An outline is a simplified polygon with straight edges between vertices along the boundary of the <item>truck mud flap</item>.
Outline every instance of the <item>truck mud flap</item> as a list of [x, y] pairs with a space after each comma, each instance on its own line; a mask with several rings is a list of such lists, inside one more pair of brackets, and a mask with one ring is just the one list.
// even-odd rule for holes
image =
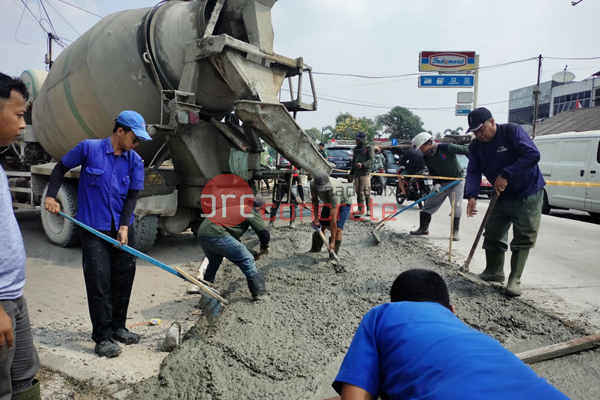
[[252, 128], [267, 144], [275, 149], [295, 166], [304, 170], [313, 176], [318, 172], [324, 172], [328, 174], [332, 171], [332, 166], [321, 156], [309, 137], [294, 120], [283, 104], [277, 103], [269, 103], [243, 100], [235, 103], [235, 113], [243, 122], [251, 124]]

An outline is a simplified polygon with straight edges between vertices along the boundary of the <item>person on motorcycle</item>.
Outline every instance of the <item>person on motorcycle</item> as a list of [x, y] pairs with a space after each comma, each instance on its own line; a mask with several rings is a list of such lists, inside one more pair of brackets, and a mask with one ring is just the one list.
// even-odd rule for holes
[[[423, 175], [426, 169], [425, 163], [423, 159], [423, 155], [420, 150], [419, 150], [413, 146], [406, 151], [400, 160], [399, 165], [405, 167], [401, 174], [402, 175]], [[406, 194], [406, 186], [399, 178], [398, 183], [398, 187], [404, 197]], [[407, 181], [409, 188], [413, 181], [413, 178], [406, 180], [406, 178], [402, 178], [406, 183]]]
[[[385, 174], [385, 157], [378, 146], [374, 146], [374, 160], [372, 170], [373, 173], [380, 173], [381, 169]], [[372, 178], [374, 178], [380, 181], [381, 188], [381, 192], [383, 192], [385, 188], [386, 182], [386, 176], [376, 176]]]
[[[413, 138], [413, 145], [423, 153], [425, 165], [428, 169], [430, 175], [434, 176], [454, 178], [463, 178], [464, 174], [463, 170], [456, 156], [458, 154], [468, 155], [468, 146], [464, 146], [445, 143], [439, 144], [433, 141], [432, 135], [427, 132], [421, 132]], [[441, 193], [439, 195], [431, 197], [425, 201], [424, 206], [420, 214], [420, 225], [418, 229], [409, 233], [412, 235], [428, 235], [432, 214], [439, 209], [446, 197], [451, 201], [451, 193], [455, 192], [455, 213], [453, 229], [453, 240], [458, 242], [459, 238], [458, 234], [462, 209], [462, 203], [464, 188], [464, 181], [443, 192], [440, 191], [442, 185], [450, 183], [452, 181], [440, 179], [434, 179], [434, 186], [433, 190]]]

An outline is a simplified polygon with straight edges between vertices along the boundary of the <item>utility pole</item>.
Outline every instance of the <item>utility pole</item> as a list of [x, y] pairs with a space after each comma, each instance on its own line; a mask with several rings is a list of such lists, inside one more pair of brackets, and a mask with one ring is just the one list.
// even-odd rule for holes
[[479, 76], [479, 54], [475, 54], [474, 79], [474, 84], [473, 109], [474, 109], [478, 107], [478, 98]]
[[538, 66], [537, 83], [533, 90], [534, 98], [534, 108], [533, 121], [532, 138], [535, 138], [536, 129], [538, 116], [539, 98], [540, 92], [541, 94], [540, 85], [541, 74], [542, 60], [543, 58], [541, 54], [538, 57]]

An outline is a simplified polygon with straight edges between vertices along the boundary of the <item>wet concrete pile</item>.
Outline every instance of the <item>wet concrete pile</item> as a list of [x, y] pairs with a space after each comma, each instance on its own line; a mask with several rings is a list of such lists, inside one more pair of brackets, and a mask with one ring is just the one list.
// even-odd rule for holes
[[[364, 313], [374, 306], [387, 301], [392, 281], [403, 270], [419, 267], [435, 270], [447, 280], [458, 317], [470, 325], [494, 337], [515, 353], [581, 336], [582, 332], [515, 299], [507, 299], [499, 288], [475, 285], [458, 275], [458, 265], [445, 263], [446, 255], [423, 239], [386, 232], [380, 245], [376, 246], [369, 235], [374, 225], [354, 222], [347, 224], [341, 254], [343, 270], [327, 264], [327, 253], [309, 254], [311, 231], [307, 224], [302, 224], [294, 231], [285, 227], [273, 229], [270, 254], [258, 261], [259, 270], [265, 275], [271, 299], [265, 302], [252, 303], [244, 278], [238, 268], [226, 261], [217, 275], [218, 288], [231, 303], [217, 325], [210, 328], [203, 318], [188, 332], [181, 346], [164, 360], [159, 376], [134, 386], [130, 399], [281, 399], [317, 399], [333, 395], [329, 387], [342, 358]], [[542, 367], [545, 376], [568, 394], [578, 391], [572, 379], [562, 379], [562, 374], [550, 364], [543, 362]], [[243, 241], [250, 247], [258, 244], [254, 235], [247, 235]]]

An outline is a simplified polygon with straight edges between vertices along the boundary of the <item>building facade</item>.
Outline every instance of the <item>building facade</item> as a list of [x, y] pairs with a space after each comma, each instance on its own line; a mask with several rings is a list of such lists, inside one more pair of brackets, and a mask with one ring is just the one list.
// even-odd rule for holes
[[[581, 108], [586, 108], [600, 106], [600, 72], [590, 78], [583, 81], [566, 83], [559, 83], [552, 81], [544, 82], [540, 84], [540, 91], [538, 111], [538, 121], [546, 119], [554, 115], [570, 110]], [[508, 122], [524, 125], [529, 125], [533, 123], [534, 111], [534, 85], [509, 91], [509, 113]]]

